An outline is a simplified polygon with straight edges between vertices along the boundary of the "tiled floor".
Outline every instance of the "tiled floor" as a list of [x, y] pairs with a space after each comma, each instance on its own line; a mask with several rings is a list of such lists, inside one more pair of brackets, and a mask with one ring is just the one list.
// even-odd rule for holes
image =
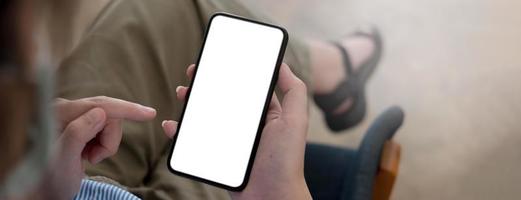
[[268, 13], [295, 33], [311, 36], [334, 38], [353, 30], [358, 26], [370, 23], [376, 24], [382, 31], [386, 41], [385, 58], [368, 87], [370, 114], [363, 125], [340, 136], [331, 134], [325, 129], [318, 111], [313, 109], [310, 140], [340, 145], [356, 146], [363, 132], [374, 118], [387, 107], [394, 104], [402, 106], [406, 113], [406, 121], [396, 138], [403, 146], [401, 169], [393, 197], [397, 199], [518, 199], [521, 194], [521, 174], [519, 170], [521, 163], [521, 36], [521, 1], [510, 0], [399, 0], [395, 1], [377, 0], [340, 0], [318, 1], [310, 0], [288, 1], [265, 0], [261, 1], [243, 0], [256, 5], [257, 10]]
[[[324, 126], [319, 111], [312, 109], [310, 133], [310, 140], [345, 146], [356, 146], [371, 121], [386, 108], [392, 105], [401, 105], [406, 113], [406, 122], [396, 137], [403, 147], [401, 170], [393, 197], [399, 199], [518, 199], [521, 194], [521, 174], [518, 169], [521, 164], [521, 13], [521, 1], [511, 0], [400, 0], [393, 1], [379, 0], [330, 0], [326, 1], [308, 0], [261, 0], [241, 0], [256, 6], [255, 11], [265, 13], [287, 27], [293, 35], [302, 35], [329, 38], [338, 37], [353, 30], [359, 26], [371, 23], [377, 25], [383, 33], [386, 42], [385, 57], [380, 67], [368, 85], [369, 105], [369, 115], [362, 125], [341, 135], [330, 134]], [[94, 10], [108, 0], [97, 0], [98, 4], [90, 1], [83, 6]], [[91, 15], [92, 11], [87, 11], [86, 16]]]

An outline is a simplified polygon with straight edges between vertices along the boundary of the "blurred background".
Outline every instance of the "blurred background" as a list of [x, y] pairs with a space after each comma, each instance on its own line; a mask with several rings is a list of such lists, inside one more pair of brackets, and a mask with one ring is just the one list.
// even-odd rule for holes
[[[386, 108], [396, 104], [404, 108], [406, 116], [404, 125], [395, 138], [402, 146], [402, 159], [400, 171], [392, 199], [518, 199], [521, 194], [521, 174], [518, 169], [521, 165], [521, 14], [521, 0], [395, 0], [240, 0], [257, 12], [269, 17], [289, 30], [292, 36], [327, 38], [333, 40], [360, 28], [374, 23], [382, 32], [386, 47], [383, 61], [368, 85], [369, 114], [362, 125], [339, 135], [331, 134], [324, 125], [320, 111], [312, 107], [309, 140], [336, 145], [356, 147], [370, 122]], [[77, 44], [88, 24], [108, 1], [104, 0], [82, 0], [75, 13], [70, 49]]]

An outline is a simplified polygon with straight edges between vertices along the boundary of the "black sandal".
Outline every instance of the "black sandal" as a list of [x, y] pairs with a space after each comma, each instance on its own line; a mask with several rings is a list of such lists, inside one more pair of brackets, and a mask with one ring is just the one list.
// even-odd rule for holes
[[[354, 33], [353, 36], [363, 36], [371, 38], [373, 41], [375, 46], [373, 55], [369, 58], [354, 72], [349, 55], [346, 49], [338, 43], [333, 43], [341, 52], [346, 70], [348, 79], [341, 82], [334, 91], [328, 94], [320, 94], [314, 95], [314, 100], [318, 107], [320, 107], [324, 113], [328, 127], [333, 131], [338, 132], [352, 127], [360, 123], [364, 119], [366, 111], [366, 107], [365, 88], [366, 82], [370, 77], [374, 71], [381, 57], [383, 49], [383, 45], [381, 37], [379, 33], [376, 29], [373, 29], [372, 34], [370, 34], [359, 32]], [[342, 113], [335, 115], [334, 110], [336, 109], [349, 98], [352, 98], [353, 102], [350, 108]]]

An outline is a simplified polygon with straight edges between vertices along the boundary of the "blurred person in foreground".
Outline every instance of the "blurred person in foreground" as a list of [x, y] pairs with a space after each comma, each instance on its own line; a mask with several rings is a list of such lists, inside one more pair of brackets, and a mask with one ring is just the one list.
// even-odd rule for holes
[[[333, 43], [317, 40], [291, 40], [285, 60], [294, 68], [282, 65], [278, 85], [282, 102], [275, 98], [271, 101], [269, 119], [264, 130], [249, 185], [242, 193], [232, 193], [170, 174], [166, 168], [166, 157], [171, 138], [175, 132], [176, 122], [168, 119], [177, 119], [187, 88], [179, 85], [186, 85], [193, 72], [193, 65], [186, 69], [195, 59], [202, 40], [204, 26], [211, 14], [219, 10], [258, 19], [237, 2], [189, 1], [147, 1], [129, 0], [111, 1], [94, 22], [78, 47], [60, 65], [57, 72], [57, 99], [52, 101], [51, 66], [47, 59], [54, 48], [45, 41], [57, 41], [56, 35], [48, 33], [61, 27], [39, 27], [38, 15], [40, 7], [52, 7], [52, 3], [65, 3], [61, 1], [48, 1], [49, 5], [29, 0], [11, 1], [1, 0], [1, 21], [4, 31], [1, 36], [2, 102], [2, 141], [8, 153], [0, 164], [1, 198], [15, 197], [57, 199], [84, 198], [93, 193], [129, 199], [140, 197], [147, 199], [229, 199], [253, 198], [262, 199], [298, 199], [311, 198], [304, 177], [304, 151], [307, 126], [307, 94], [313, 95], [315, 102], [324, 111], [326, 122], [332, 130], [341, 131], [360, 123], [365, 113], [364, 85], [378, 62], [381, 52], [381, 43], [378, 33], [357, 33]], [[50, 38], [34, 37], [46, 31]], [[310, 86], [308, 91], [300, 79]], [[65, 20], [67, 15], [60, 18], [50, 20]], [[232, 86], [222, 90], [234, 90]]]

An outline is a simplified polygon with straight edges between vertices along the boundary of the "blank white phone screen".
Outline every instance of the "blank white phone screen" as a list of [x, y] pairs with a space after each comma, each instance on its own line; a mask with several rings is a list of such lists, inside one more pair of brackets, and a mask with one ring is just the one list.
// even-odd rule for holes
[[171, 168], [177, 171], [232, 187], [237, 187], [241, 185], [244, 179], [256, 136], [272, 78], [284, 38], [284, 33], [279, 29], [217, 14], [212, 20], [203, 49], [194, 81], [170, 161]]

